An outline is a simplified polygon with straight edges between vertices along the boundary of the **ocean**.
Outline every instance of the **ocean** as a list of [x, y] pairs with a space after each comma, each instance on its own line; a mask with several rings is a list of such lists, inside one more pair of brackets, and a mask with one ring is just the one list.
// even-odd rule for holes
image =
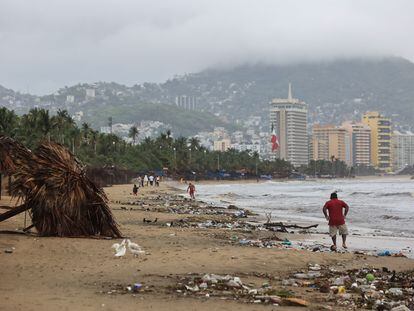
[[197, 199], [223, 206], [233, 204], [239, 207], [246, 208], [264, 215], [265, 212], [272, 212], [272, 221], [281, 221], [314, 224], [321, 224], [318, 228], [319, 232], [327, 232], [327, 225], [322, 213], [322, 207], [329, 198], [331, 192], [337, 191], [338, 197], [348, 203], [350, 211], [346, 220], [351, 234], [360, 235], [407, 237], [414, 237], [414, 181], [406, 177], [358, 179], [307, 180], [303, 181], [272, 181], [256, 183], [233, 183], [219, 182], [212, 184], [197, 184]]

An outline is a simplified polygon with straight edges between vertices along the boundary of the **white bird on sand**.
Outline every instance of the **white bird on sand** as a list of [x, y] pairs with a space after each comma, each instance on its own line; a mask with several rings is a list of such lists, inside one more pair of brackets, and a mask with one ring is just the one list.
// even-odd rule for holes
[[144, 252], [139, 245], [130, 241], [131, 240], [127, 239], [127, 243], [129, 251], [136, 256], [140, 255], [145, 254], [145, 250]]
[[116, 243], [111, 246], [114, 248], [116, 253], [115, 252], [115, 257], [121, 257], [125, 255], [126, 253], [126, 246], [127, 240], [125, 239], [120, 243], [122, 244]]

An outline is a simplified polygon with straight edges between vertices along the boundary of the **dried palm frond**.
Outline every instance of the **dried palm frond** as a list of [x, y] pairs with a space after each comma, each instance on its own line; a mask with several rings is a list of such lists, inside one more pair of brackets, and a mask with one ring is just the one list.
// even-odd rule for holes
[[108, 200], [102, 188], [98, 188], [86, 175], [84, 167], [64, 146], [55, 143], [44, 142], [33, 152], [29, 152], [30, 156], [26, 157], [24, 161], [19, 161], [13, 168], [12, 194], [20, 198], [30, 210], [33, 224], [41, 236], [87, 236], [96, 235], [116, 237], [120, 238], [121, 234], [110, 210], [108, 204]]
[[16, 170], [16, 168], [26, 163], [28, 159], [32, 156], [30, 150], [25, 147], [21, 144], [9, 137], [0, 134], [0, 172], [3, 172], [7, 174], [13, 174]]

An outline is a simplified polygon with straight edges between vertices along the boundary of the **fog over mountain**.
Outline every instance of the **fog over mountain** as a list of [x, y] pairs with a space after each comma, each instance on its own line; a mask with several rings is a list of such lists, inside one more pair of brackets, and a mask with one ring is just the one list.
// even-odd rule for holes
[[52, 93], [64, 85], [72, 85], [79, 82], [114, 81], [129, 85], [146, 81], [161, 82], [174, 75], [189, 72], [197, 72], [207, 68], [229, 68], [244, 64], [287, 64], [355, 58], [377, 58], [392, 55], [414, 60], [414, 50], [412, 14], [414, 10], [414, 2], [409, 0], [384, 1], [380, 0], [355, 0], [331, 1], [325, 0], [303, 1], [292, 0], [288, 1], [264, 0], [260, 1], [234, 0], [221, 1], [217, 0], [194, 1], [186, 0], [165, 1], [155, 0], [87, 0], [35, 1], [1, 0], [0, 5], [0, 84], [13, 89], [38, 94]]

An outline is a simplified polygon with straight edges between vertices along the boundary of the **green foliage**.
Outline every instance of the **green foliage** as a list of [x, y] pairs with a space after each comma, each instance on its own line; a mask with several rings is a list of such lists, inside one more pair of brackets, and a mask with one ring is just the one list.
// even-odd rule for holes
[[108, 116], [112, 116], [117, 122], [128, 123], [135, 123], [146, 120], [159, 121], [172, 127], [175, 133], [188, 136], [199, 131], [213, 130], [214, 127], [229, 127], [229, 125], [221, 121], [212, 114], [203, 112], [185, 110], [171, 105], [151, 103], [145, 103], [133, 101], [129, 102], [123, 102], [117, 105], [112, 104], [107, 106], [97, 105], [91, 103], [87, 106], [82, 108], [85, 113], [85, 120], [95, 126], [104, 126], [107, 124], [102, 120], [106, 120]]
[[[232, 149], [225, 152], [210, 151], [201, 146], [197, 138], [188, 139], [184, 137], [172, 138], [170, 130], [154, 139], [146, 138], [139, 144], [129, 144], [114, 134], [104, 134], [94, 131], [87, 123], [83, 123], [79, 129], [66, 111], [60, 110], [56, 115], [50, 116], [48, 110], [38, 109], [33, 109], [27, 114], [20, 117], [3, 107], [0, 111], [0, 133], [12, 136], [30, 148], [34, 148], [43, 140], [48, 139], [56, 141], [64, 145], [68, 148], [87, 165], [94, 167], [111, 166], [113, 165], [136, 171], [146, 171], [167, 169], [171, 174], [190, 175], [194, 171], [201, 175], [206, 172], [231, 171], [238, 171], [252, 174], [259, 173], [274, 174], [288, 176], [292, 168], [288, 162], [280, 160], [272, 161], [260, 161], [257, 153], [242, 152]], [[137, 128], [132, 127], [130, 133], [131, 138], [137, 137], [138, 132]]]

